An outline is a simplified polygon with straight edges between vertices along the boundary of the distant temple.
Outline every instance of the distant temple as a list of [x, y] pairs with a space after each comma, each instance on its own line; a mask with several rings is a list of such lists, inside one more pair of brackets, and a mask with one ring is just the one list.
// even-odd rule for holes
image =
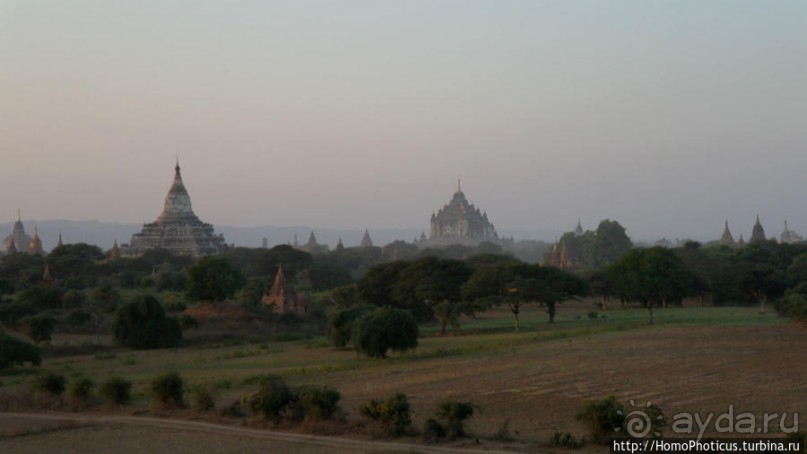
[[803, 238], [795, 232], [791, 230], [789, 230], [787, 220], [784, 220], [784, 229], [780, 236], [780, 243], [794, 244], [803, 241]]
[[431, 234], [427, 241], [419, 241], [420, 245], [442, 245], [457, 244], [474, 245], [486, 241], [495, 241], [499, 239], [494, 226], [488, 219], [487, 214], [468, 202], [458, 179], [457, 188], [452, 199], [442, 208], [431, 216]]
[[263, 296], [262, 301], [263, 306], [272, 306], [273, 312], [280, 314], [293, 313], [301, 315], [307, 311], [308, 305], [304, 297], [299, 297], [291, 284], [287, 281], [281, 265], [278, 268], [273, 285], [268, 293]]
[[144, 224], [142, 231], [133, 235], [129, 245], [120, 245], [120, 255], [124, 257], [137, 257], [143, 255], [146, 251], [159, 248], [167, 250], [173, 254], [178, 255], [195, 257], [218, 254], [225, 245], [225, 241], [222, 235], [215, 234], [213, 226], [203, 222], [195, 215], [192, 209], [190, 197], [182, 181], [179, 163], [176, 163], [174, 181], [166, 197], [163, 211], [154, 223]]
[[719, 241], [721, 245], [731, 246], [735, 246], [736, 244], [728, 226], [728, 222], [726, 219], [724, 227], [724, 230]]
[[362, 247], [372, 247], [373, 243], [371, 238], [367, 229], [366, 228], [362, 239], [360, 245]]
[[765, 231], [760, 222], [759, 215], [757, 215], [755, 223], [753, 227], [752, 234], [749, 240], [749, 244], [761, 242], [766, 241]]
[[310, 233], [308, 241], [304, 245], [300, 246], [297, 239], [297, 235], [295, 233], [294, 247], [309, 253], [312, 254], [323, 254], [329, 252], [329, 247], [323, 244], [319, 244], [316, 238], [314, 231], [312, 230]]
[[[20, 212], [18, 209], [16, 220], [12, 228], [12, 233], [5, 238], [2, 243], [2, 255], [7, 255], [17, 253], [37, 253], [42, 254], [42, 246], [37, 233], [33, 239], [25, 233], [24, 227], [20, 217]], [[35, 251], [31, 246], [38, 246], [38, 250]]]

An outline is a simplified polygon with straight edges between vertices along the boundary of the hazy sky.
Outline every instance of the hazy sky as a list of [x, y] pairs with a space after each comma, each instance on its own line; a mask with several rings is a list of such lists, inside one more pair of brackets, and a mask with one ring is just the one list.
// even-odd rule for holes
[[603, 218], [618, 219], [635, 238], [717, 238], [727, 218], [736, 236], [748, 235], [758, 212], [769, 234], [778, 234], [786, 217], [795, 231], [807, 236], [807, 1], [492, 0], [240, 1], [72, 1], [0, 0], [0, 219], [12, 220], [18, 207], [25, 218], [151, 222], [161, 210], [178, 154], [197, 215], [211, 224], [427, 228], [429, 216], [452, 196], [458, 175], [468, 198], [486, 211], [499, 229], [560, 233], [573, 227], [579, 217], [587, 229]]

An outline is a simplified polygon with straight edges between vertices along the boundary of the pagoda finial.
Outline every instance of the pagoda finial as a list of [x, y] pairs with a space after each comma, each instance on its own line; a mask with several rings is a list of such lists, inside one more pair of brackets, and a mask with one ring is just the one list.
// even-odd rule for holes
[[20, 211], [19, 207], [17, 211], [16, 222], [20, 222], [21, 220]]
[[461, 181], [459, 177], [458, 176], [457, 184], [457, 188], [456, 192], [458, 193], [462, 193], [461, 185]]
[[180, 167], [178, 157], [178, 153], [176, 156], [175, 173], [178, 177], [180, 174]]

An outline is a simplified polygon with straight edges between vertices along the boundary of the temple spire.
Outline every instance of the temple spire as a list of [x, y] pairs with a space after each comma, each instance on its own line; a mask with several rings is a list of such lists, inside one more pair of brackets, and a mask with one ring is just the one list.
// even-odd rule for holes
[[21, 222], [20, 210], [18, 207], [16, 218], [16, 222]]
[[459, 177], [458, 176], [457, 185], [456, 193], [462, 193], [461, 185], [461, 181]]

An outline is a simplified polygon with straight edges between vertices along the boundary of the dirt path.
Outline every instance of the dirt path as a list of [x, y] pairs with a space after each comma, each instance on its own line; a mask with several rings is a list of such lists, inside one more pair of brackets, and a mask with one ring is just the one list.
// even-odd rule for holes
[[[52, 452], [56, 450], [63, 453], [111, 452], [122, 453], [147, 453], [164, 452], [181, 453], [230, 452], [249, 453], [253, 452], [314, 453], [399, 452], [404, 453], [449, 453], [468, 452], [467, 448], [451, 448], [388, 442], [357, 440], [244, 428], [201, 422], [129, 416], [100, 416], [71, 414], [0, 413], [0, 425], [6, 432], [0, 435], [0, 452], [29, 453]], [[505, 452], [485, 450], [486, 453]]]

